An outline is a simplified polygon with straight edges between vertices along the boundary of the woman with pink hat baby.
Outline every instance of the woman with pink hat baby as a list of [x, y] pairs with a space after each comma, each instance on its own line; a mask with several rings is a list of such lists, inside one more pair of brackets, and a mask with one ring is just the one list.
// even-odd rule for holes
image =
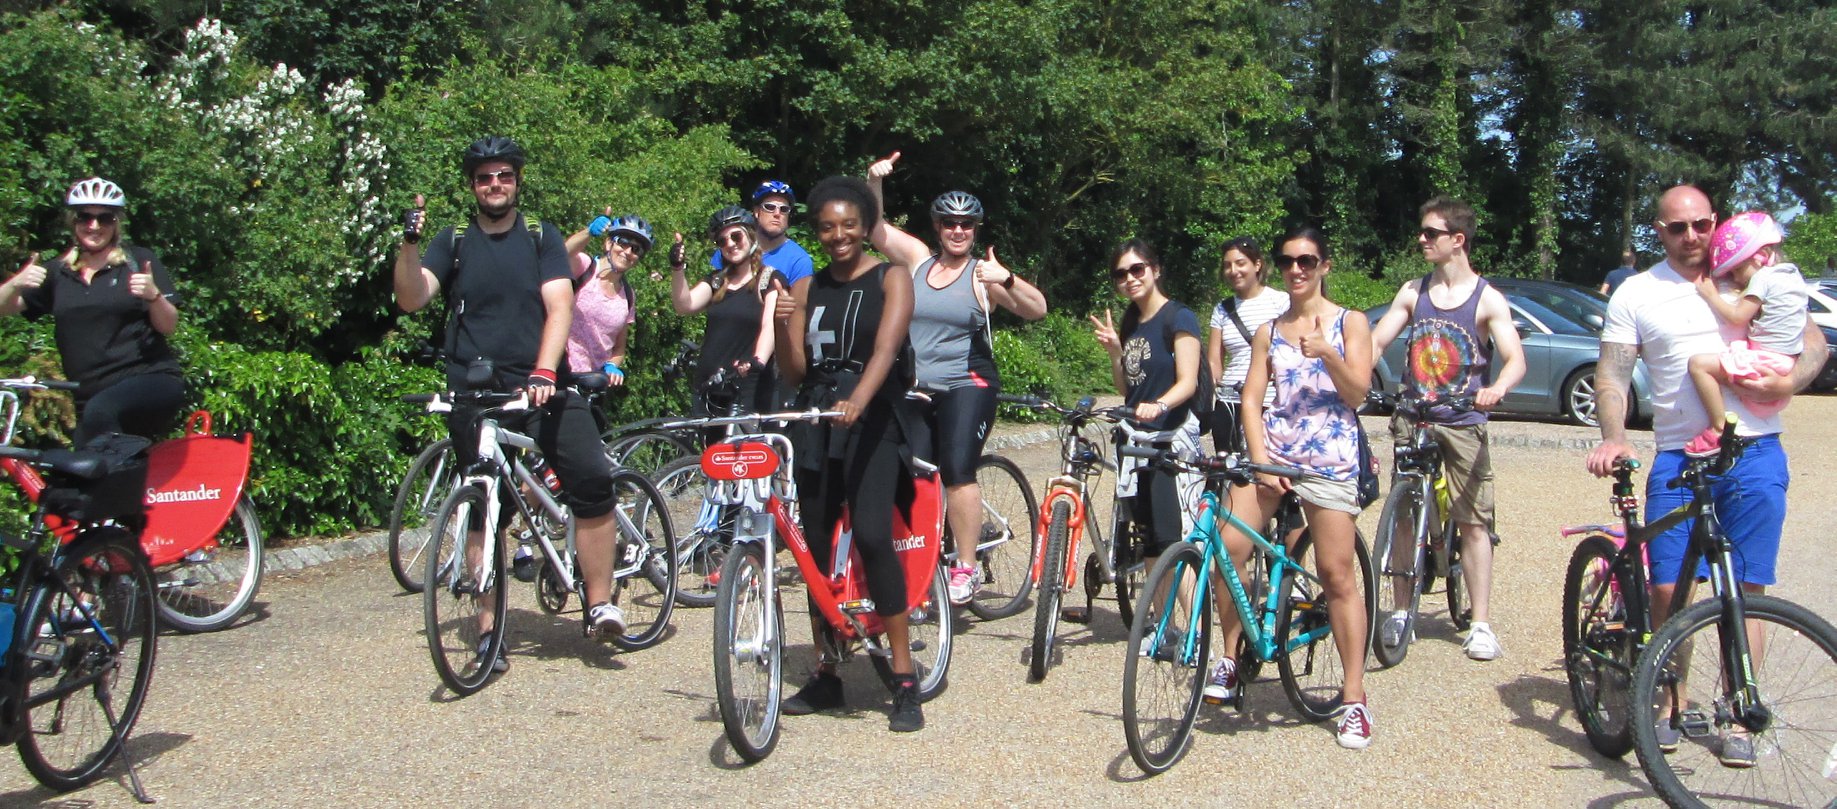
[[[1808, 296], [1798, 267], [1783, 261], [1777, 247], [1783, 238], [1778, 226], [1769, 214], [1757, 211], [1738, 214], [1718, 226], [1711, 239], [1711, 273], [1697, 277], [1698, 292], [1726, 325], [1747, 329], [1746, 340], [1732, 340], [1723, 353], [1692, 356], [1689, 367], [1691, 380], [1713, 424], [1684, 447], [1686, 454], [1701, 456], [1717, 451], [1721, 426], [1717, 415], [1725, 412], [1722, 387], [1735, 380], [1790, 374], [1803, 347], [1802, 337]], [[1743, 398], [1745, 406], [1757, 416], [1771, 415], [1785, 408], [1786, 400], [1760, 401]], [[1717, 284], [1723, 278], [1740, 291], [1733, 303], [1724, 297]]]

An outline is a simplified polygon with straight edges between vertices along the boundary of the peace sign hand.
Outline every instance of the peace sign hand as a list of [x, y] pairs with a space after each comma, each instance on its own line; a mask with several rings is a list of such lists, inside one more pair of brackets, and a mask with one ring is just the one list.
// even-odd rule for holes
[[1089, 317], [1094, 326], [1094, 333], [1099, 342], [1113, 358], [1119, 358], [1122, 353], [1122, 345], [1114, 324], [1112, 310], [1106, 308], [1104, 320], [1099, 321], [1093, 314]]

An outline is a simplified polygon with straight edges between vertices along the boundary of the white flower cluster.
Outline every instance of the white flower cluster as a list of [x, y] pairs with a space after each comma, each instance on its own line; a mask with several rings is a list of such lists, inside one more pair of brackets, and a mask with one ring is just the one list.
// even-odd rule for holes
[[389, 219], [382, 209], [382, 199], [372, 189], [385, 187], [389, 170], [386, 145], [376, 135], [365, 129], [367, 114], [362, 91], [354, 80], [348, 79], [328, 88], [324, 100], [334, 127], [344, 133], [341, 190], [355, 208], [354, 214], [341, 225], [341, 231], [352, 249], [353, 261], [326, 281], [329, 287], [344, 283], [354, 284], [373, 275], [376, 269], [387, 261], [390, 244]]

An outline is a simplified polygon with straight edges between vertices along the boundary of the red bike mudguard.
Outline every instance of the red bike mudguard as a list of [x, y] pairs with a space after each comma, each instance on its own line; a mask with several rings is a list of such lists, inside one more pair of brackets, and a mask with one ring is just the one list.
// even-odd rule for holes
[[197, 427], [198, 418], [194, 415], [186, 436], [157, 444], [150, 451], [147, 484], [147, 527], [141, 543], [154, 567], [174, 563], [185, 555], [213, 543], [218, 530], [225, 524], [242, 494], [249, 468], [252, 449], [251, 435], [245, 434], [239, 439], [210, 435], [207, 415], [201, 432], [189, 432]]
[[912, 503], [905, 508], [894, 508], [893, 545], [905, 571], [908, 610], [918, 607], [930, 597], [935, 572], [940, 564], [943, 522], [943, 492], [939, 475], [933, 473], [913, 479], [915, 491]]

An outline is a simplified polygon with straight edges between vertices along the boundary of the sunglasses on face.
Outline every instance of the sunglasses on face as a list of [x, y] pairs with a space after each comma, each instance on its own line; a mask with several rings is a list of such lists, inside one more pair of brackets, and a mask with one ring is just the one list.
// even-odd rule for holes
[[774, 202], [765, 202], [759, 204], [760, 210], [767, 213], [789, 214], [793, 210], [790, 204]]
[[493, 172], [481, 172], [474, 175], [472, 179], [475, 186], [487, 186], [492, 184], [513, 185], [517, 184], [517, 175], [515, 170], [502, 170]]
[[957, 230], [972, 231], [978, 226], [973, 220], [939, 220], [939, 229], [945, 231]]
[[723, 239], [727, 244], [737, 248], [747, 246], [749, 235], [747, 230], [737, 228], [723, 235]]
[[1282, 255], [1277, 255], [1274, 260], [1278, 268], [1282, 270], [1287, 270], [1297, 265], [1304, 271], [1311, 271], [1319, 267], [1322, 262], [1321, 257], [1313, 254], [1303, 254], [1298, 256]]
[[1442, 229], [1426, 226], [1422, 226], [1419, 231], [1419, 235], [1421, 239], [1429, 241], [1434, 241], [1444, 236], [1452, 236], [1456, 232], [1452, 230]]
[[102, 226], [112, 226], [118, 223], [119, 215], [113, 212], [77, 212], [75, 216], [75, 222], [80, 225], [96, 224]]
[[1139, 279], [1144, 277], [1150, 266], [1146, 263], [1139, 262], [1122, 268], [1116, 268], [1111, 271], [1113, 282], [1120, 283], [1131, 277]]
[[1715, 225], [1713, 218], [1700, 218], [1692, 221], [1681, 220], [1670, 222], [1658, 222], [1659, 226], [1666, 232], [1673, 236], [1683, 236], [1687, 230], [1693, 230], [1700, 234], [1709, 234]]
[[620, 235], [613, 235], [611, 239], [612, 244], [626, 249], [636, 256], [641, 257], [645, 252], [645, 247], [643, 243], [636, 239]]

